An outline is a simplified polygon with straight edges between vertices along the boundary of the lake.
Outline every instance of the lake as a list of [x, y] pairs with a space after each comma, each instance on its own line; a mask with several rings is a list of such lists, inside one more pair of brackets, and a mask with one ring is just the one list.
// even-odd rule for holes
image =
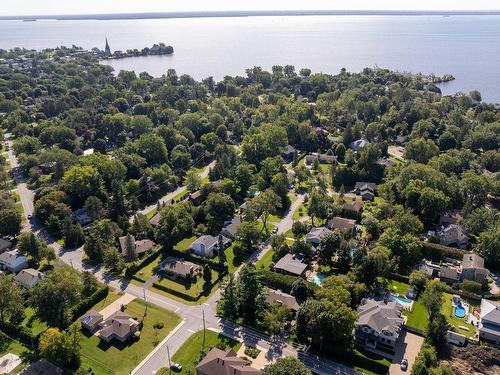
[[85, 48], [104, 47], [104, 41], [107, 36], [112, 50], [139, 49], [160, 42], [172, 45], [176, 53], [170, 56], [154, 56], [105, 61], [117, 70], [124, 69], [140, 72], [146, 71], [155, 76], [163, 74], [170, 68], [175, 68], [178, 74], [188, 73], [197, 80], [211, 76], [218, 80], [227, 75], [244, 75], [245, 69], [257, 65], [269, 70], [274, 65], [292, 64], [297, 68], [308, 67], [315, 71], [335, 74], [343, 67], [351, 71], [359, 71], [366, 67], [376, 66], [402, 71], [442, 74], [451, 73], [458, 79], [441, 86], [444, 94], [451, 94], [460, 91], [480, 90], [484, 101], [500, 103], [500, 16], [437, 16], [320, 16], [248, 17], [125, 20], [76, 20], [58, 21], [46, 20], [34, 22], [0, 21], [0, 48], [22, 47], [39, 49], [74, 44]]

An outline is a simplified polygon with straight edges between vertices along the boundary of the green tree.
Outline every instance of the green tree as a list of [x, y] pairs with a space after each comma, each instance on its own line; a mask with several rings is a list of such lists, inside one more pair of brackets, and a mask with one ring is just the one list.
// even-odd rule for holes
[[211, 285], [212, 277], [212, 271], [209, 265], [207, 263], [203, 268], [203, 277], [205, 285]]
[[235, 318], [238, 313], [238, 305], [236, 285], [234, 278], [234, 274], [230, 273], [227, 278], [222, 288], [221, 297], [217, 303], [217, 307], [223, 316], [230, 318]]
[[200, 188], [202, 183], [202, 179], [199, 177], [198, 172], [194, 169], [190, 169], [186, 174], [184, 181], [184, 183], [186, 187], [189, 192], [192, 192], [199, 189]]
[[256, 222], [243, 221], [236, 231], [236, 236], [237, 240], [241, 242], [244, 246], [247, 252], [248, 252], [254, 249], [261, 239], [261, 232]]
[[84, 209], [85, 207], [86, 212], [91, 220], [93, 221], [98, 219], [102, 217], [105, 213], [105, 212], [102, 201], [97, 197], [93, 196], [89, 196], [85, 202]]
[[18, 234], [21, 229], [21, 225], [22, 219], [21, 214], [14, 208], [4, 208], [0, 210], [0, 236], [13, 236]]
[[242, 268], [238, 279], [236, 283], [236, 294], [238, 310], [239, 315], [243, 318], [244, 322], [249, 323], [254, 323], [257, 313], [263, 305], [263, 288], [254, 265], [250, 263], [251, 264], [245, 264]]
[[37, 263], [41, 261], [50, 251], [47, 244], [42, 238], [38, 237], [32, 232], [23, 232], [18, 238], [18, 242], [17, 246], [20, 252], [32, 258]]
[[219, 193], [210, 193], [207, 198], [203, 205], [203, 209], [205, 213], [208, 226], [210, 231], [220, 230], [224, 222], [230, 218], [231, 218], [234, 213], [234, 202], [231, 197], [225, 194]]
[[274, 302], [275, 303], [270, 304], [264, 314], [263, 321], [266, 330], [271, 336], [276, 335], [283, 331], [284, 327], [291, 317], [292, 313], [289, 307], [283, 304]]
[[330, 265], [332, 264], [332, 259], [339, 249], [342, 241], [342, 235], [337, 231], [332, 232], [328, 234], [322, 238], [320, 243], [317, 249], [317, 253], [318, 261], [323, 264]]
[[269, 215], [276, 214], [277, 208], [281, 207], [281, 200], [277, 194], [272, 189], [268, 189], [257, 196], [251, 200], [250, 204], [251, 208], [256, 211], [256, 215], [261, 217], [263, 223], [263, 227], [267, 234], [269, 232], [267, 224]]
[[39, 347], [40, 355], [45, 358], [67, 368], [76, 369], [80, 366], [80, 337], [80, 328], [79, 324], [73, 324], [66, 331], [61, 331], [57, 328], [49, 328], [40, 336]]
[[83, 204], [88, 197], [93, 196], [103, 196], [103, 184], [102, 179], [97, 170], [90, 166], [74, 166], [67, 170], [64, 175], [61, 182], [64, 190], [75, 204]]
[[423, 270], [415, 270], [410, 274], [409, 281], [410, 284], [413, 288], [417, 294], [419, 294], [423, 292], [426, 286], [428, 279], [428, 274]]
[[81, 300], [81, 294], [83, 287], [79, 273], [68, 266], [64, 266], [55, 269], [47, 274], [46, 278], [38, 282], [33, 289], [31, 299], [31, 303], [40, 318], [45, 321], [51, 326], [58, 327], [65, 327], [72, 321], [73, 317], [72, 315], [73, 309]]
[[15, 283], [12, 277], [5, 274], [0, 274], [0, 322], [12, 321], [12, 320], [23, 316], [24, 312], [24, 299], [23, 292], [19, 286]]
[[262, 371], [262, 375], [312, 375], [312, 372], [299, 360], [295, 358], [291, 357], [283, 357], [285, 358], [280, 358], [274, 363], [265, 367]]
[[430, 139], [418, 138], [410, 141], [405, 147], [405, 158], [413, 160], [420, 163], [427, 163], [431, 158], [439, 153], [439, 148]]
[[317, 189], [312, 191], [309, 197], [308, 205], [307, 210], [308, 215], [311, 217], [311, 223], [314, 227], [314, 218], [326, 219], [328, 213], [329, 203], [329, 197], [323, 192]]
[[495, 225], [497, 226], [480, 234], [476, 247], [476, 251], [485, 258], [486, 263], [493, 268], [496, 269], [500, 268], [500, 225]]
[[137, 259], [137, 255], [135, 247], [135, 241], [134, 237], [130, 234], [127, 234], [125, 244], [125, 248], [126, 256], [129, 261], [133, 261]]

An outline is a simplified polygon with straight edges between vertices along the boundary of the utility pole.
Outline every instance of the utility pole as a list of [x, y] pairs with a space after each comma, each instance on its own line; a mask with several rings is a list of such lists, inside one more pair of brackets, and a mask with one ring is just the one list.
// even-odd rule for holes
[[144, 316], [147, 316], [147, 308], [148, 308], [146, 296], [146, 289], [147, 288], [143, 287], [143, 293], [145, 304], [145, 311]]

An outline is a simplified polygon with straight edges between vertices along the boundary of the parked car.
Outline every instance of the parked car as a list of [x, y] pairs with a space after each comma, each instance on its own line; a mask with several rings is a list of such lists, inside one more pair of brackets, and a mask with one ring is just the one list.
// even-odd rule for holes
[[175, 363], [172, 363], [170, 367], [173, 371], [178, 372], [182, 371], [182, 365], [179, 364], [174, 362]]
[[408, 368], [408, 361], [406, 358], [402, 360], [400, 367], [402, 371], [406, 371]]
[[278, 231], [278, 227], [275, 227], [272, 232], [274, 234], [276, 234]]

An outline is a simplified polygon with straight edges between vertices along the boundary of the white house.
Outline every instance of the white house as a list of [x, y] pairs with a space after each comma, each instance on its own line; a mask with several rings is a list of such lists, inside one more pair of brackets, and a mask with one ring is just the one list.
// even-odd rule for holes
[[500, 345], [500, 303], [498, 302], [485, 299], [482, 299], [480, 309], [479, 336], [481, 338], [495, 343]]
[[8, 251], [0, 254], [0, 269], [7, 270], [13, 273], [17, 273], [23, 269], [28, 268], [28, 262], [27, 258], [23, 255], [17, 250]]
[[[219, 238], [211, 235], [202, 235], [191, 244], [190, 249], [196, 254], [201, 256], [212, 257], [218, 252], [218, 246]], [[227, 237], [222, 236], [223, 245], [225, 245], [231, 241]]]
[[14, 279], [18, 284], [27, 289], [30, 289], [34, 287], [38, 281], [42, 280], [45, 276], [42, 272], [39, 271], [32, 268], [27, 268], [29, 269], [24, 269], [19, 272], [14, 278]]

